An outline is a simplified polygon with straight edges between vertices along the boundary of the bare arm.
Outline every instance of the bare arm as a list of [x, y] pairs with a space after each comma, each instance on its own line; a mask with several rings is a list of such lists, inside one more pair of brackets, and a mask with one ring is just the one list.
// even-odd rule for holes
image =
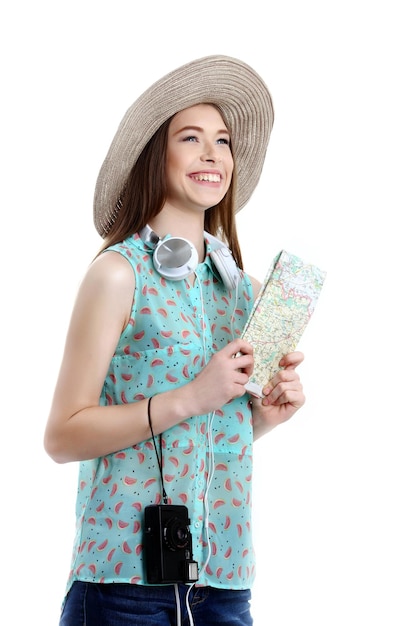
[[[129, 320], [134, 290], [134, 276], [129, 263], [118, 253], [106, 252], [91, 265], [80, 287], [70, 322], [61, 366], [45, 431], [44, 442], [46, 451], [58, 463], [93, 458], [126, 448], [150, 437], [147, 414], [147, 400], [122, 405], [100, 406], [99, 399], [109, 365], [122, 331]], [[194, 380], [180, 388], [157, 395], [152, 402], [152, 421], [155, 435], [194, 415], [210, 412], [220, 407], [233, 398], [242, 396], [253, 366], [252, 349], [248, 343], [241, 340], [235, 340], [212, 357], [208, 364]], [[243, 354], [238, 358], [232, 358], [238, 353]]]

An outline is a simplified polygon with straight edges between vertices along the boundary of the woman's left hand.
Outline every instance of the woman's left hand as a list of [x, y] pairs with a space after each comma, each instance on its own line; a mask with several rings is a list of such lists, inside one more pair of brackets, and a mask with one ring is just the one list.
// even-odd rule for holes
[[305, 398], [301, 381], [296, 369], [304, 361], [304, 355], [300, 352], [292, 352], [283, 357], [279, 363], [280, 369], [263, 389], [264, 398], [260, 399], [254, 399], [252, 405], [252, 410], [254, 433], [255, 440], [275, 427], [291, 418], [297, 410], [303, 406], [305, 402]]

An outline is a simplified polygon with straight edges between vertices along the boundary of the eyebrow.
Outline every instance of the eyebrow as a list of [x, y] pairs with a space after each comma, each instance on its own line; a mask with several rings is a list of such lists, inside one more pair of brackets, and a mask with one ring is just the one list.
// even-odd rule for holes
[[[185, 126], [181, 128], [173, 134], [174, 136], [182, 132], [190, 131], [203, 132], [205, 131], [202, 127], [190, 125], [191, 126]], [[228, 132], [227, 128], [222, 128], [217, 131], [217, 134], [223, 134], [230, 135], [229, 130]]]

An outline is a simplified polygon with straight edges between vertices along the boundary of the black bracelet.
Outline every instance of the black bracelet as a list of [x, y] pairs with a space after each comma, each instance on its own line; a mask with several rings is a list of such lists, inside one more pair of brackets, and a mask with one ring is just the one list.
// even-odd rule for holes
[[148, 422], [152, 437], [154, 440], [154, 434], [152, 424], [150, 408], [152, 399], [152, 395], [148, 400], [147, 410]]

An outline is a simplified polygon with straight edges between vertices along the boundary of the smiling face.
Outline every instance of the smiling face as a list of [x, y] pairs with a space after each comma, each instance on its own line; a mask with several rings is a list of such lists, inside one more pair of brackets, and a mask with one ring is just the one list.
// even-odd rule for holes
[[183, 110], [174, 116], [169, 126], [166, 159], [167, 192], [166, 204], [181, 210], [203, 211], [217, 204], [224, 196], [230, 186], [234, 164], [230, 144], [230, 136], [225, 124], [219, 112], [215, 107], [205, 104], [201, 104]]

